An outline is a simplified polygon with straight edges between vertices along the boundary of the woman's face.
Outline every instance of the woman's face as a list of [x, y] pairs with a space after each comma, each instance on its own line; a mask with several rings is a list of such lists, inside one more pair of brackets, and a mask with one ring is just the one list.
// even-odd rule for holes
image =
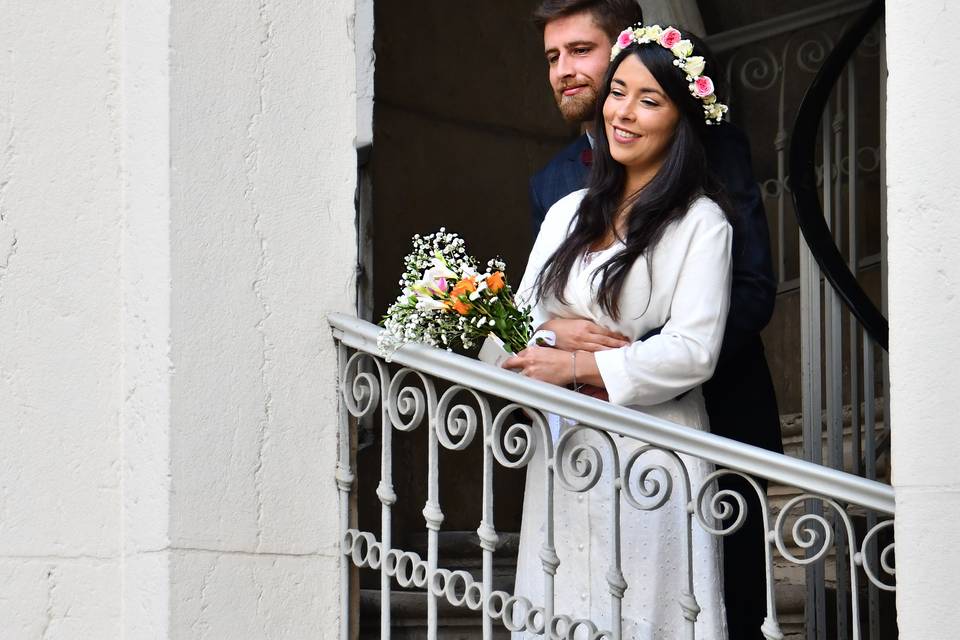
[[619, 66], [612, 78], [610, 92], [603, 105], [603, 114], [607, 138], [612, 158], [627, 168], [628, 172], [634, 170], [653, 175], [663, 162], [680, 118], [680, 112], [647, 68], [636, 55], [629, 55]]

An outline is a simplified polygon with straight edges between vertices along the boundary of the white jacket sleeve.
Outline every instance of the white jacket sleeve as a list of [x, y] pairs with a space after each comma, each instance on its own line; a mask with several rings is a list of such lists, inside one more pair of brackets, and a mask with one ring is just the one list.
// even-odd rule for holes
[[727, 222], [701, 218], [695, 221], [686, 242], [660, 248], [672, 251], [685, 251], [669, 310], [669, 317], [660, 334], [622, 348], [596, 352], [596, 362], [612, 403], [622, 405], [653, 405], [669, 400], [707, 381], [713, 374], [721, 348], [730, 299], [732, 230]]

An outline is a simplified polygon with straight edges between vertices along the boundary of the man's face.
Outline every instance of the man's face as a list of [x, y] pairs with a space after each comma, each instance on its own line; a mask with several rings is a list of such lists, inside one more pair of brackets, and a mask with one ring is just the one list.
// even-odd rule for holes
[[547, 23], [544, 29], [544, 48], [549, 67], [549, 80], [562, 115], [569, 122], [585, 122], [593, 117], [600, 83], [609, 64], [610, 50], [612, 43], [607, 35], [595, 22], [591, 13], [583, 12], [556, 19]]

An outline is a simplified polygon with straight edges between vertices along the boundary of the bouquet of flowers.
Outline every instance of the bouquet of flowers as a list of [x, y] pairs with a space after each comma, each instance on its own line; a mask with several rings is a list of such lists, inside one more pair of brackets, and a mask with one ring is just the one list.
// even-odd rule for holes
[[526, 347], [532, 332], [530, 310], [517, 306], [505, 276], [505, 263], [499, 259], [490, 259], [484, 272], [479, 272], [476, 260], [467, 254], [463, 238], [442, 228], [438, 232], [422, 237], [418, 234], [413, 237], [413, 251], [404, 258], [405, 271], [400, 281], [402, 292], [388, 310], [382, 321], [384, 328], [378, 339], [379, 350], [388, 357], [406, 342], [419, 342], [449, 350], [458, 347], [470, 349], [491, 334], [499, 338], [506, 350], [515, 353]]

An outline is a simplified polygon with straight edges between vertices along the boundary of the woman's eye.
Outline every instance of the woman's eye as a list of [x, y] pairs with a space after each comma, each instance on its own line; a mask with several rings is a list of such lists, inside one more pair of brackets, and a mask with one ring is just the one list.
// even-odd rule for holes
[[657, 102], [651, 99], [645, 99], [642, 101], [644, 105], [650, 106], [654, 106], [652, 107], [659, 106]]

